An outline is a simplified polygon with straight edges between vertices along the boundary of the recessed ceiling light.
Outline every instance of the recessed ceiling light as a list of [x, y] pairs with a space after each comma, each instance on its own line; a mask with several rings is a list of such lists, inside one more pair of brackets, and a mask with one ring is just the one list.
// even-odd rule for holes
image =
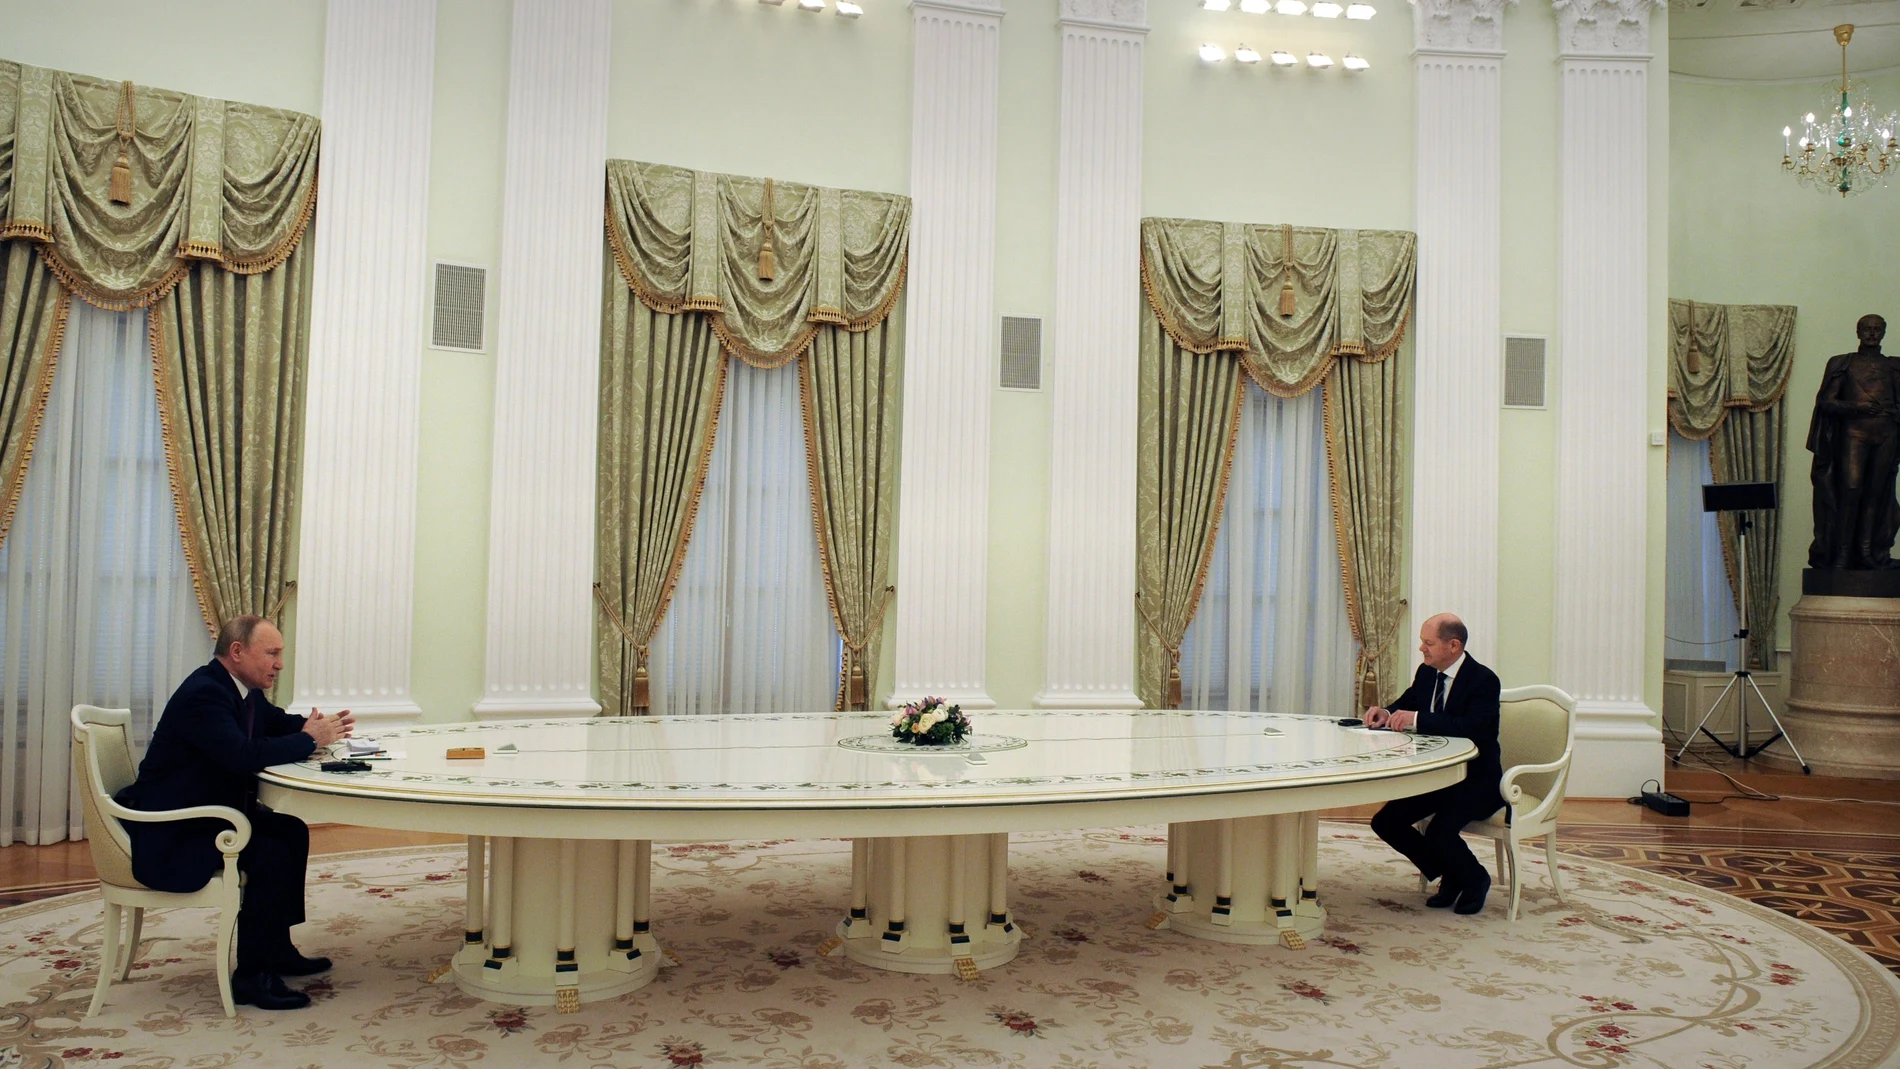
[[1201, 5], [1205, 10], [1214, 11], [1225, 11], [1229, 9], [1231, 5], [1231, 0], [1203, 0]]
[[1297, 16], [1304, 14], [1307, 9], [1307, 4], [1302, 0], [1279, 0], [1275, 5], [1275, 9], [1280, 15]]
[[1240, 0], [1240, 8], [1243, 13], [1259, 15], [1264, 14], [1271, 10], [1271, 0]]
[[849, 18], [856, 18], [862, 15], [863, 11], [861, 6], [851, 0], [838, 0], [835, 10], [836, 15]]
[[1338, 17], [1343, 13], [1344, 9], [1341, 5], [1330, 0], [1320, 0], [1312, 6], [1312, 14], [1316, 17], [1329, 19]]
[[1359, 71], [1368, 69], [1369, 65], [1368, 61], [1361, 57], [1352, 54], [1348, 54], [1343, 57], [1343, 65], [1346, 70]]
[[1254, 64], [1261, 61], [1261, 55], [1254, 49], [1242, 43], [1236, 49], [1234, 55], [1238, 62], [1246, 64]]
[[1297, 64], [1298, 60], [1294, 55], [1282, 50], [1275, 50], [1271, 55], [1271, 59], [1274, 64], [1280, 66], [1288, 66]]
[[1315, 52], [1307, 54], [1307, 62], [1310, 67], [1317, 68], [1325, 68], [1333, 65], [1333, 60], [1325, 54]]
[[1367, 20], [1373, 18], [1376, 13], [1376, 8], [1368, 4], [1362, 3], [1352, 3], [1345, 10], [1345, 18], [1357, 20]]
[[1223, 49], [1213, 43], [1206, 43], [1200, 46], [1198, 53], [1201, 60], [1208, 63], [1218, 63], [1226, 57]]

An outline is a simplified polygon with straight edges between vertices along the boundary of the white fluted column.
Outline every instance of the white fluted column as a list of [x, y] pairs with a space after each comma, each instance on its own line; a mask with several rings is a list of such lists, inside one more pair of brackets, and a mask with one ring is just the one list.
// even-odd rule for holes
[[592, 696], [594, 515], [604, 188], [612, 6], [610, 0], [515, 0], [512, 21], [498, 301], [497, 355], [484, 692], [473, 711], [480, 717], [591, 715], [600, 710]]
[[932, 693], [974, 708], [994, 707], [985, 687], [986, 560], [988, 533], [990, 396], [995, 352], [994, 273], [999, 34], [1003, 0], [912, 0], [913, 34], [912, 136], [910, 166], [913, 207], [908, 283], [895, 637], [895, 705]]
[[1649, 302], [1647, 35], [1651, 0], [1561, 0], [1556, 6], [1561, 60], [1557, 515], [1553, 681], [1577, 698], [1577, 740], [1569, 790], [1572, 796], [1628, 796], [1662, 773], [1662, 738], [1644, 701], [1647, 583], [1646, 537]]
[[[1426, 617], [1452, 611], [1465, 621], [1479, 650], [1497, 649], [1500, 388], [1502, 344], [1500, 314], [1501, 79], [1504, 0], [1420, 0], [1414, 5], [1417, 144], [1415, 163], [1418, 247], [1414, 423], [1413, 555], [1410, 628], [1396, 640], [1409, 649]], [[1381, 701], [1395, 697], [1404, 681], [1382, 680]]]
[[323, 206], [314, 219], [313, 272], [296, 617], [296, 665], [292, 711], [351, 709], [363, 722], [413, 720], [421, 714], [410, 692], [420, 363], [423, 337], [436, 0], [332, 0], [327, 9], [322, 111], [324, 123], [319, 179]]
[[1138, 362], [1139, 241], [1141, 208], [1142, 71], [1147, 0], [1061, 0], [1061, 72], [1054, 327], [1047, 368], [1051, 413], [1050, 537], [1045, 682], [1035, 704], [1055, 708], [1136, 708], [1134, 612]]

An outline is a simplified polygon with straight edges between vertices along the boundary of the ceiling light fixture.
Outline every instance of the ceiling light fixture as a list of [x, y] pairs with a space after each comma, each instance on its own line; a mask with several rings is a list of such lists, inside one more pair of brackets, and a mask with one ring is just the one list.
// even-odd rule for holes
[[1342, 64], [1345, 69], [1352, 71], [1361, 71], [1370, 68], [1367, 59], [1351, 54], [1347, 54], [1343, 58]]
[[1261, 62], [1261, 56], [1259, 52], [1247, 45], [1241, 44], [1236, 48], [1234, 56], [1237, 61], [1244, 64], [1254, 64]]
[[1297, 57], [1283, 50], [1277, 50], [1271, 53], [1271, 59], [1274, 65], [1279, 66], [1289, 66], [1297, 64]]
[[1354, 20], [1368, 20], [1374, 17], [1377, 9], [1366, 3], [1354, 3], [1347, 6], [1345, 10], [1345, 17]]
[[1329, 19], [1338, 17], [1343, 13], [1344, 9], [1341, 5], [1330, 0], [1320, 0], [1312, 5], [1312, 14], [1316, 17]]
[[1201, 8], [1211, 11], [1225, 11], [1229, 9], [1231, 5], [1231, 0], [1202, 0]]
[[1240, 0], [1240, 8], [1243, 13], [1259, 15], [1265, 14], [1271, 10], [1271, 0]]
[[814, 12], [823, 11], [825, 7], [825, 0], [799, 0], [798, 5], [801, 11]]
[[1307, 4], [1302, 0], [1278, 0], [1274, 8], [1280, 15], [1297, 16], [1304, 14], [1307, 9]]
[[864, 12], [861, 6], [851, 0], [838, 0], [835, 11], [838, 16], [857, 19]]
[[1333, 60], [1327, 55], [1322, 53], [1314, 52], [1308, 54], [1306, 61], [1310, 67], [1317, 68], [1326, 68], [1333, 66]]
[[781, 6], [784, 2], [784, 0], [757, 0], [760, 4], [772, 6]]
[[1219, 46], [1212, 43], [1204, 43], [1199, 48], [1198, 53], [1201, 60], [1207, 63], [1220, 63], [1225, 57], [1225, 53]]
[[[1793, 174], [1799, 183], [1825, 192], [1838, 192], [1843, 198], [1883, 183], [1895, 163], [1900, 163], [1900, 141], [1895, 141], [1900, 122], [1895, 113], [1879, 114], [1866, 88], [1849, 83], [1846, 51], [1854, 29], [1850, 23], [1835, 27], [1834, 33], [1842, 53], [1839, 99], [1823, 121], [1810, 111], [1803, 116], [1804, 136], [1800, 137], [1798, 158], [1791, 150], [1792, 127], [1784, 127], [1784, 155], [1781, 168]], [[1858, 89], [1861, 100], [1858, 116], [1850, 101], [1850, 94]]]

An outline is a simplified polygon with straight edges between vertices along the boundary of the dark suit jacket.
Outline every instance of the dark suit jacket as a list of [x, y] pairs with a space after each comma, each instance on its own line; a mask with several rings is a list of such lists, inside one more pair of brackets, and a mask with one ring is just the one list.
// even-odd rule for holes
[[1478, 754], [1467, 766], [1462, 795], [1474, 810], [1483, 810], [1478, 820], [1504, 805], [1498, 789], [1502, 774], [1499, 738], [1501, 684], [1496, 674], [1467, 654], [1446, 696], [1443, 712], [1434, 715], [1430, 710], [1438, 672], [1421, 664], [1410, 688], [1387, 708], [1418, 711], [1416, 733], [1467, 738], [1476, 743]]
[[[216, 659], [194, 671], [176, 690], [163, 711], [134, 783], [117, 794], [120, 804], [139, 810], [169, 810], [201, 805], [227, 806], [249, 814], [257, 796], [256, 773], [269, 766], [303, 760], [316, 751], [315, 739], [302, 732], [306, 719], [285, 713], [256, 690], [242, 700], [235, 680]], [[223, 865], [214, 839], [229, 823], [208, 818], [163, 823], [124, 822], [132, 841], [133, 874], [141, 883], [158, 890], [184, 892], [200, 889]]]

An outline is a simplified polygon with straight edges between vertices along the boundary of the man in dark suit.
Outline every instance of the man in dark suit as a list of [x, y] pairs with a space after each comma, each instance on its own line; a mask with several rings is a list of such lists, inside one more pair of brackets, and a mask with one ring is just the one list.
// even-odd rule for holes
[[[160, 718], [135, 782], [118, 793], [117, 801], [131, 809], [170, 810], [202, 805], [226, 806], [247, 814], [253, 833], [238, 860], [246, 881], [237, 923], [237, 969], [232, 986], [234, 1001], [267, 1009], [289, 1009], [309, 1005], [308, 994], [288, 987], [281, 977], [311, 975], [329, 969], [329, 958], [306, 958], [291, 943], [289, 928], [304, 921], [304, 883], [309, 839], [305, 823], [257, 804], [257, 773], [271, 765], [300, 761], [348, 734], [354, 721], [347, 710], [332, 718], [315, 711], [309, 717], [291, 716], [269, 702], [264, 693], [283, 668], [284, 639], [273, 623], [255, 616], [238, 616], [221, 627], [211, 662], [197, 669], [175, 690]], [[184, 893], [201, 889], [224, 864], [214, 840], [228, 823], [209, 818], [160, 823], [125, 822], [131, 840], [134, 877], [155, 890]]]
[[[1500, 682], [1495, 673], [1466, 654], [1467, 629], [1454, 615], [1441, 614], [1426, 621], [1420, 632], [1423, 661], [1410, 688], [1387, 708], [1368, 708], [1365, 720], [1370, 727], [1471, 739], [1478, 751], [1459, 784], [1386, 804], [1371, 822], [1378, 836], [1413, 862], [1427, 880], [1441, 879], [1438, 891], [1427, 899], [1427, 905], [1468, 915], [1481, 912], [1492, 880], [1461, 837], [1461, 829], [1470, 822], [1486, 819], [1504, 805], [1499, 789], [1502, 773], [1499, 742]], [[1414, 825], [1429, 816], [1430, 822], [1422, 835]]]

